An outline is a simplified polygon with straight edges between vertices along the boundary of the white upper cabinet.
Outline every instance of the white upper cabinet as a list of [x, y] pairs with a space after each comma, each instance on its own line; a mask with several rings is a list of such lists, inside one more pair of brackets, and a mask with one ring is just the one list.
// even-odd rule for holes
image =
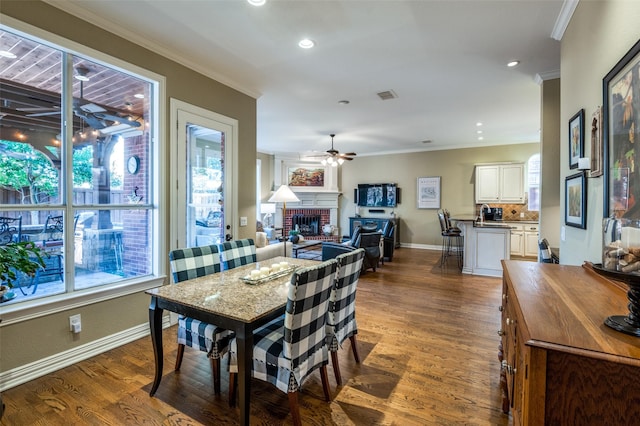
[[524, 191], [524, 163], [514, 163], [510, 164], [502, 164], [476, 165], [476, 203], [504, 203], [519, 204], [525, 202]]

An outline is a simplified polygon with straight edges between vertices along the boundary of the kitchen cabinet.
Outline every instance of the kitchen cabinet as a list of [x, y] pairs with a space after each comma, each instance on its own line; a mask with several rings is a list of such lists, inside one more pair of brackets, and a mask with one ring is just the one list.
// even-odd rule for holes
[[509, 226], [511, 230], [511, 250], [510, 252], [512, 256], [527, 257], [537, 257], [538, 253], [538, 224], [510, 222], [504, 222], [504, 224]]
[[502, 391], [502, 408], [505, 413], [512, 411], [513, 425], [584, 425], [588, 424], [617, 425], [639, 424], [640, 408], [636, 398], [640, 393], [640, 348], [637, 337], [618, 332], [604, 325], [604, 319], [611, 315], [628, 315], [626, 288], [593, 272], [589, 265], [575, 266], [515, 261], [503, 261], [503, 288], [501, 306], [501, 320], [498, 358], [501, 364], [499, 385]]
[[478, 224], [473, 220], [454, 218], [461, 229], [464, 237], [463, 266], [462, 273], [467, 274], [500, 277], [502, 276], [502, 269], [501, 260], [510, 258], [510, 228], [504, 225], [495, 223], [486, 223], [482, 225]]
[[524, 232], [524, 256], [529, 257], [537, 257], [539, 250], [538, 242], [539, 238], [539, 231], [538, 224], [523, 224]]
[[486, 203], [504, 203], [521, 204], [525, 202], [524, 191], [524, 163], [511, 163], [503, 164], [476, 165], [475, 197], [477, 204]]

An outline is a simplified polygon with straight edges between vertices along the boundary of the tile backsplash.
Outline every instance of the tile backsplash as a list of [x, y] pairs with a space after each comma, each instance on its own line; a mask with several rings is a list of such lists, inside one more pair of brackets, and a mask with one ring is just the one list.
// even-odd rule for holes
[[[539, 211], [529, 211], [526, 204], [491, 204], [490, 207], [501, 207], [503, 210], [503, 221], [539, 221]], [[476, 204], [475, 209], [476, 215], [480, 215], [480, 210], [481, 204]], [[524, 213], [523, 217], [521, 217], [521, 213]]]

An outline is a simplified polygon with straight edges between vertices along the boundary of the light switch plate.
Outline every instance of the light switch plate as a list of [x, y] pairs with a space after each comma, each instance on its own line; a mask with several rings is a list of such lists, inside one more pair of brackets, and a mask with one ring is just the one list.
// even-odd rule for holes
[[247, 217], [240, 217], [240, 226], [247, 226]]
[[561, 239], [564, 243], [566, 235], [565, 234], [565, 230], [566, 232], [565, 226], [562, 226], [561, 229]]

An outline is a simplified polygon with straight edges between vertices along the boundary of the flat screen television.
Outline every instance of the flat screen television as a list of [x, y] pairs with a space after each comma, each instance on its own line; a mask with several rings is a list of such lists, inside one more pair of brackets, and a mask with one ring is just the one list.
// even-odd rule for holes
[[379, 184], [359, 184], [356, 192], [357, 204], [358, 206], [369, 207], [396, 207], [399, 201], [399, 189], [395, 183], [383, 183]]

